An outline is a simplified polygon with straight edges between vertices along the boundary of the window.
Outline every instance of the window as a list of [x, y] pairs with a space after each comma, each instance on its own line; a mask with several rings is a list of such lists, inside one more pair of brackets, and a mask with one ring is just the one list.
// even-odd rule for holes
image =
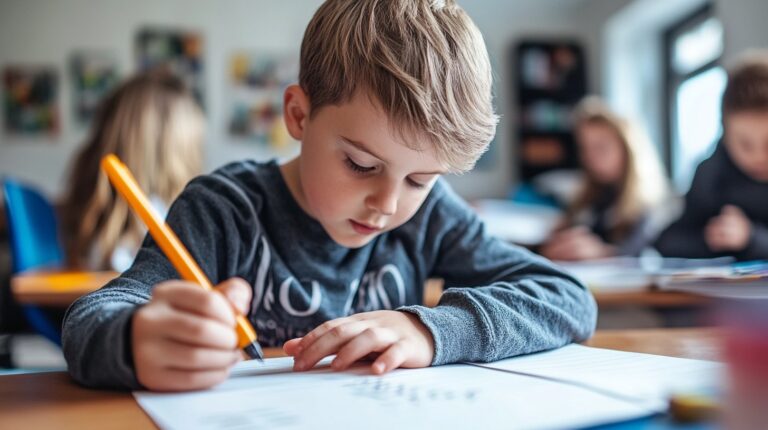
[[666, 32], [664, 37], [666, 58], [666, 85], [667, 161], [674, 185], [679, 192], [684, 192], [688, 189], [697, 165], [712, 152], [721, 133], [720, 101], [726, 82], [726, 72], [719, 64], [723, 49], [723, 28], [719, 20], [713, 16], [712, 5], [707, 5], [673, 26]]

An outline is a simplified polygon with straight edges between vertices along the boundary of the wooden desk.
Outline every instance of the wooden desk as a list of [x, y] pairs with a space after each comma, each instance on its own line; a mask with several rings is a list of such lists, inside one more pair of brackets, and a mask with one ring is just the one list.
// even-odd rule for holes
[[638, 290], [598, 291], [592, 292], [600, 309], [628, 306], [640, 306], [654, 308], [706, 307], [713, 304], [713, 299], [709, 297], [681, 292], [661, 291], [654, 289], [649, 288]]
[[67, 307], [77, 298], [101, 287], [111, 280], [118, 276], [117, 272], [106, 271], [102, 272], [49, 271], [30, 271], [14, 275], [11, 279], [11, 286], [14, 296], [19, 303], [47, 306]]
[[633, 352], [638, 352], [675, 357], [715, 361], [720, 360], [721, 343], [725, 335], [723, 329], [713, 328], [665, 328], [660, 329], [606, 330], [598, 330], [594, 336], [583, 344], [587, 346]]
[[[649, 287], [645, 289], [629, 290], [597, 291], [592, 292], [600, 309], [613, 308], [627, 306], [639, 306], [655, 308], [704, 307], [713, 303], [713, 299], [708, 297], [680, 292], [660, 291]], [[424, 301], [426, 306], [435, 306], [438, 302], [443, 290], [443, 281], [439, 279], [429, 279], [425, 287]]]
[[[77, 298], [101, 287], [120, 273], [114, 272], [88, 272], [50, 271], [44, 272], [32, 271], [12, 276], [11, 285], [14, 296], [19, 303], [49, 306], [67, 307]], [[594, 292], [594, 295], [600, 309], [628, 306], [639, 306], [659, 308], [680, 307], [703, 307], [712, 303], [712, 299], [698, 295], [676, 292], [665, 292], [649, 289], [639, 290]], [[443, 281], [439, 279], [429, 279], [425, 285], [424, 302], [426, 306], [436, 306], [443, 289]]]
[[[64, 371], [43, 373], [0, 376], [0, 428], [11, 428], [103, 429], [130, 429], [155, 428], [153, 423], [136, 403], [130, 393], [86, 389], [75, 385]], [[624, 330], [599, 332], [585, 344], [595, 347], [700, 359], [712, 359], [717, 357], [717, 346], [724, 335], [719, 329], [659, 329], [655, 330]], [[277, 356], [282, 353], [279, 349], [269, 348], [264, 351], [267, 356]]]

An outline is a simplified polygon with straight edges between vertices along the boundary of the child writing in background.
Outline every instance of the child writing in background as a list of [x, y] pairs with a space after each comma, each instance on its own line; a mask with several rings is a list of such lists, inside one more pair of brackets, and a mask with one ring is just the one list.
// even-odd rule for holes
[[637, 256], [652, 241], [663, 226], [663, 212], [660, 205], [669, 197], [668, 186], [661, 164], [651, 143], [637, 127], [612, 112], [596, 97], [587, 97], [575, 109], [575, 135], [584, 175], [580, 191], [568, 208], [560, 226], [540, 249], [542, 255], [554, 260], [584, 260], [617, 256]]
[[[301, 142], [301, 154], [286, 163], [245, 161], [233, 163], [191, 182], [172, 206], [166, 220], [222, 294], [211, 293], [182, 280], [149, 236], [130, 269], [101, 289], [79, 299], [69, 308], [64, 325], [63, 347], [73, 379], [93, 387], [149, 388], [155, 390], [188, 390], [209, 387], [224, 380], [240, 355], [236, 345], [232, 305], [249, 317], [265, 346], [282, 346], [298, 371], [310, 369], [323, 357], [335, 354], [332, 369], [341, 370], [370, 355], [377, 356], [370, 369], [377, 375], [402, 366], [411, 368], [465, 361], [488, 361], [558, 347], [590, 337], [596, 321], [596, 302], [582, 284], [542, 258], [489, 236], [475, 213], [440, 178], [441, 173], [469, 171], [495, 134], [490, 62], [480, 32], [454, 1], [406, 0], [372, 1], [329, 0], [321, 5], [306, 29], [301, 48], [299, 85], [290, 85], [284, 93], [284, 116], [289, 134]], [[443, 277], [448, 288], [434, 309], [421, 306], [426, 278]]]
[[122, 272], [130, 266], [147, 230], [138, 218], [132, 214], [126, 202], [114, 194], [106, 177], [99, 169], [101, 158], [110, 153], [116, 153], [133, 172], [142, 188], [149, 194], [156, 209], [163, 214], [190, 179], [200, 173], [202, 144], [204, 136], [204, 117], [191, 93], [179, 78], [161, 70], [139, 75], [125, 82], [103, 101], [90, 136], [72, 164], [62, 210], [62, 232], [69, 266], [91, 270], [113, 270]]
[[740, 260], [768, 259], [768, 51], [762, 50], [746, 56], [729, 71], [727, 84], [723, 95], [721, 108], [724, 133], [713, 154], [697, 168], [690, 189], [685, 197], [685, 208], [682, 216], [659, 237], [656, 246], [661, 255], [672, 257], [703, 258], [733, 255]]

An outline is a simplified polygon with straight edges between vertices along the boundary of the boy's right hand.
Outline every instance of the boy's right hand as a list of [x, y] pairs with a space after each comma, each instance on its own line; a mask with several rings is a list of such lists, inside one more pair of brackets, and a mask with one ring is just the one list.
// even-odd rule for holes
[[705, 228], [704, 235], [706, 243], [711, 250], [717, 252], [738, 252], [744, 250], [749, 243], [752, 232], [752, 226], [750, 220], [739, 207], [731, 205], [725, 205], [718, 216], [711, 218]]
[[232, 278], [216, 286], [218, 292], [207, 291], [190, 282], [176, 280], [160, 283], [154, 288], [151, 302], [137, 310], [132, 320], [132, 349], [137, 380], [150, 390], [167, 391], [193, 390], [207, 388], [226, 380], [230, 368], [242, 357], [237, 345], [233, 307], [243, 314], [247, 313], [252, 293], [250, 286], [242, 279]]

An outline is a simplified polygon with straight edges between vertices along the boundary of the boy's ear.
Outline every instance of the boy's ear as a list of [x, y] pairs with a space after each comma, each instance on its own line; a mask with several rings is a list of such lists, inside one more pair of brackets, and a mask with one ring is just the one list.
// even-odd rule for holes
[[310, 106], [309, 98], [299, 85], [294, 84], [287, 87], [284, 94], [284, 116], [287, 129], [290, 135], [295, 139], [301, 141], [309, 118]]

